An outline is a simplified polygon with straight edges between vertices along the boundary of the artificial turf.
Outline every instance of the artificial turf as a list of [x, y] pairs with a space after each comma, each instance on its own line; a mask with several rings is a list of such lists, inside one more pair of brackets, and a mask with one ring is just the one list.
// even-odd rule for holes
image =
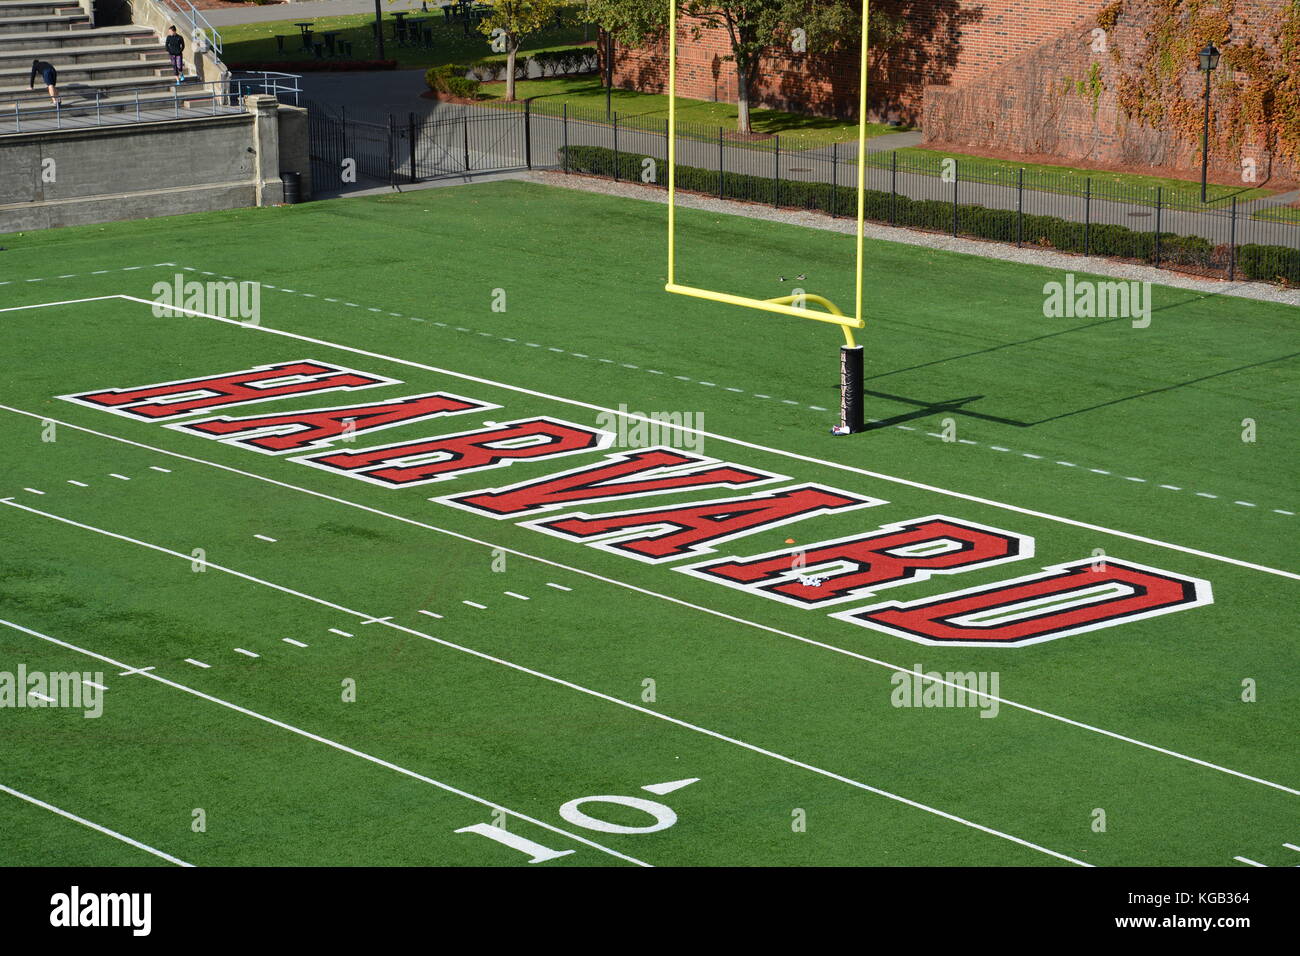
[[[109, 689], [101, 719], [57, 709], [0, 709], [2, 783], [196, 864], [525, 864], [528, 856], [461, 828], [492, 821], [565, 855], [544, 864], [1232, 864], [1236, 855], [1269, 862], [1294, 835], [1294, 603], [1297, 332], [1292, 308], [1155, 286], [1151, 324], [1044, 317], [1046, 270], [885, 242], [868, 242], [866, 277], [868, 432], [835, 439], [836, 330], [664, 294], [663, 206], [509, 182], [7, 237], [0, 264], [0, 308], [127, 294], [150, 300], [155, 281], [231, 277], [263, 283], [259, 327], [153, 315], [147, 304], [114, 298], [0, 313], [6, 332], [0, 427], [10, 453], [0, 467], [0, 620], [0, 670], [102, 670]], [[382, 374], [404, 383], [351, 394], [281, 399], [228, 413], [263, 414], [446, 389], [502, 408], [357, 437], [361, 448], [541, 414], [592, 426], [601, 407], [702, 415], [703, 454], [887, 503], [808, 519], [721, 545], [718, 554], [751, 555], [938, 513], [1034, 537], [1035, 555], [1016, 563], [919, 581], [838, 607], [808, 611], [428, 500], [589, 464], [620, 448], [394, 490], [60, 400], [67, 393], [161, 382], [306, 357]], [[1019, 648], [925, 647], [827, 616], [829, 611], [949, 593], [1096, 555], [1210, 581], [1213, 604]], [[852, 240], [837, 234], [682, 209], [678, 281], [758, 297], [789, 294], [792, 280], [843, 305], [852, 301]], [[24, 830], [10, 863], [159, 862], [148, 855], [0, 793], [0, 819]], [[894, 666], [998, 673], [1005, 704], [991, 720], [972, 709], [892, 707]], [[678, 821], [653, 833], [593, 832], [559, 813], [565, 802], [591, 795], [635, 796], [672, 806]], [[585, 809], [626, 829], [649, 826], [646, 812], [605, 803]], [[573, 508], [595, 514], [664, 504], [659, 496]], [[669, 498], [705, 501], [743, 493], [709, 488]], [[643, 787], [694, 778], [698, 781], [659, 797]]]

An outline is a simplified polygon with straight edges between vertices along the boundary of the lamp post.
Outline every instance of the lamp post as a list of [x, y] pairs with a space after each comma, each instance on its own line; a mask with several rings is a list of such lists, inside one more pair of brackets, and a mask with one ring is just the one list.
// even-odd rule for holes
[[611, 112], [612, 82], [614, 47], [614, 39], [611, 31], [606, 29], [606, 51], [605, 55], [606, 63], [606, 114], [608, 119]]
[[1204, 106], [1204, 119], [1202, 143], [1202, 172], [1201, 195], [1202, 204], [1207, 201], [1208, 147], [1210, 112], [1211, 74], [1217, 68], [1220, 57], [1220, 52], [1211, 42], [1207, 42], [1206, 47], [1198, 54], [1200, 71], [1205, 74]]

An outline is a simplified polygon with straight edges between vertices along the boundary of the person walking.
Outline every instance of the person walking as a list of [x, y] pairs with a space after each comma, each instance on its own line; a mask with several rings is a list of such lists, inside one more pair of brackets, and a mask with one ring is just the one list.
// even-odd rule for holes
[[38, 59], [33, 59], [29, 82], [29, 90], [33, 89], [36, 78], [40, 76], [46, 86], [53, 104], [56, 108], [60, 106], [60, 101], [57, 94], [57, 71], [51, 63]]
[[165, 39], [165, 46], [171, 60], [173, 70], [176, 76], [176, 81], [178, 85], [184, 81], [184, 65], [183, 54], [185, 47], [185, 41], [178, 33], [174, 25], [169, 27], [168, 34]]

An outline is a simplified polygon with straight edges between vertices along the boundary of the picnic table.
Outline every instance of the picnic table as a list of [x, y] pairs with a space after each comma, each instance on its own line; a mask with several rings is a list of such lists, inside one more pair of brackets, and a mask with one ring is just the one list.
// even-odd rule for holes
[[307, 21], [303, 22], [295, 22], [293, 25], [297, 26], [300, 30], [302, 49], [305, 51], [311, 51], [311, 31], [314, 21]]

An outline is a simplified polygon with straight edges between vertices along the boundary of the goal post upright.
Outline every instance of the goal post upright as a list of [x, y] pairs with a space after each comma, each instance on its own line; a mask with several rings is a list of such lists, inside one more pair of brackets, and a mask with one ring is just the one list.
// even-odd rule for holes
[[[863, 293], [869, 34], [869, 0], [862, 0], [856, 229], [854, 311], [849, 317], [824, 296], [809, 294], [761, 299], [679, 284], [676, 279], [676, 102], [677, 0], [668, 0], [668, 78], [667, 279], [664, 290], [671, 293], [838, 325], [846, 338], [840, 355], [840, 425], [834, 430], [837, 435], [864, 430], [863, 349], [855, 340], [853, 330], [866, 328], [863, 317]], [[825, 313], [809, 311], [806, 307], [809, 302], [825, 309]], [[725, 168], [720, 164], [718, 176], [725, 177]]]

